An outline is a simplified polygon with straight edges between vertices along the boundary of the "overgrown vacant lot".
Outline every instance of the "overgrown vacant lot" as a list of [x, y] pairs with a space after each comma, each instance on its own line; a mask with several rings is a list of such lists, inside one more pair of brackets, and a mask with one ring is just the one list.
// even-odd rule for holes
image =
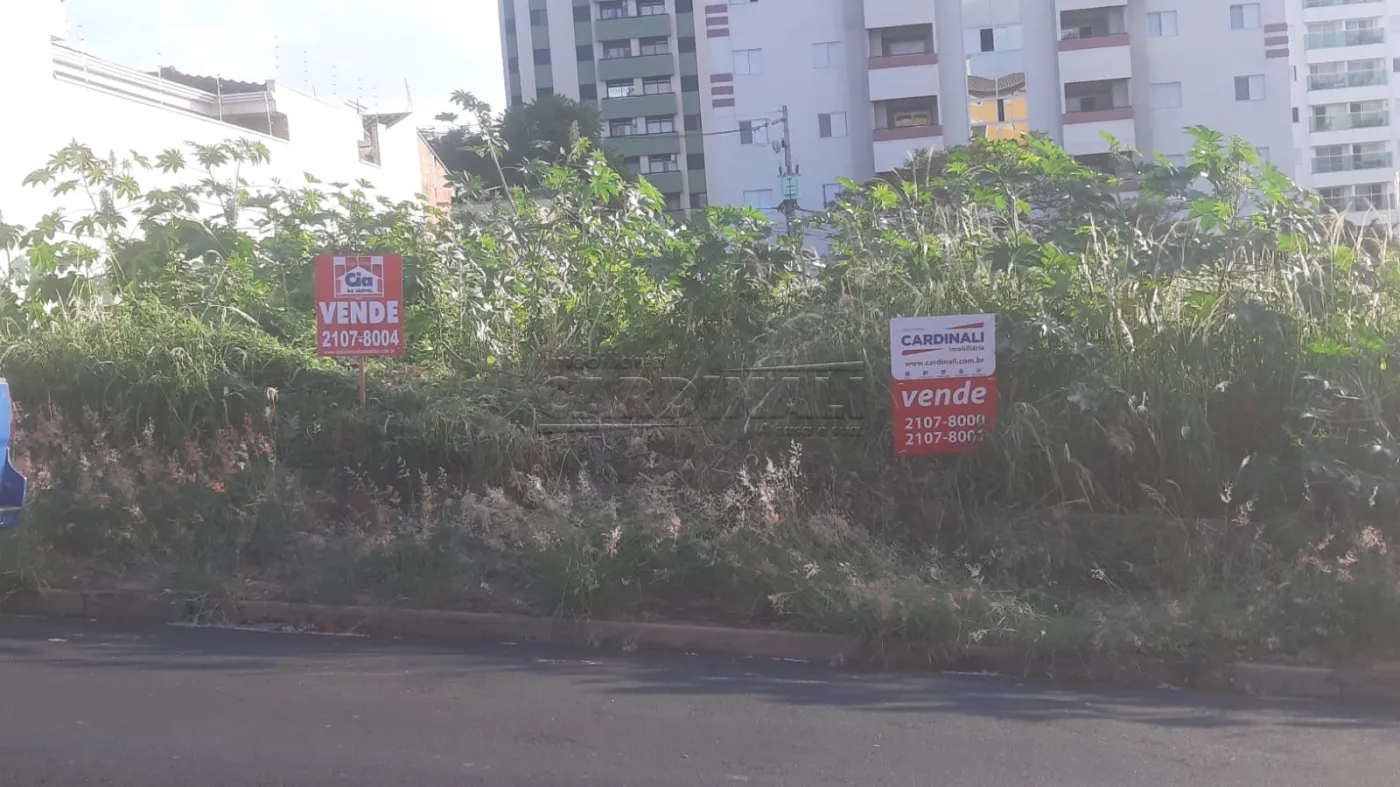
[[[2, 367], [23, 409], [17, 449], [36, 490], [23, 529], [0, 538], [0, 570], [9, 586], [76, 584], [164, 589], [207, 600], [239, 596], [737, 622], [910, 638], [952, 655], [974, 644], [1012, 644], [1032, 654], [1105, 653], [1192, 661], [1267, 655], [1336, 661], [1385, 657], [1400, 644], [1400, 580], [1396, 562], [1400, 401], [1394, 347], [1400, 332], [1400, 257], [1387, 234], [1349, 227], [1239, 143], [1203, 131], [1184, 169], [1122, 156], [1115, 176], [1088, 170], [1047, 141], [984, 143], [919, 160], [895, 180], [848, 185], [846, 199], [809, 222], [830, 244], [821, 257], [778, 238], [760, 214], [717, 207], [683, 225], [667, 216], [653, 187], [627, 181], [581, 144], [564, 164], [533, 168], [534, 190], [455, 220], [412, 204], [378, 204], [352, 184], [253, 189], [261, 149], [237, 144], [121, 161], [70, 146], [33, 179], [43, 188], [91, 190], [94, 212], [1, 231], [14, 295], [1, 294]], [[888, 319], [894, 316], [981, 312], [998, 315], [1000, 422], [987, 445], [959, 457], [895, 460], [889, 424]], [[755, 365], [862, 361], [859, 435], [796, 438], [757, 430], [742, 417], [712, 419], [631, 387], [615, 369], [580, 394], [552, 359], [604, 355], [662, 360], [657, 375], [686, 378]], [[404, 255], [409, 349], [406, 359], [371, 363], [368, 411], [357, 412], [355, 367], [315, 357], [311, 256], [359, 249]], [[561, 420], [666, 421], [670, 426], [578, 433], [541, 427]], [[139, 183], [148, 166], [187, 173], [189, 187], [144, 191]], [[1141, 197], [1123, 200], [1128, 178]]]

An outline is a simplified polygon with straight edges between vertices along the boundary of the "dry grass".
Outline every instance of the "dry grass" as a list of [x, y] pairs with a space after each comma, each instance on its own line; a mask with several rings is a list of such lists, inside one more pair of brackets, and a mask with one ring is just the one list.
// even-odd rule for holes
[[410, 501], [346, 468], [337, 487], [312, 491], [279, 462], [273, 437], [252, 423], [171, 452], [144, 438], [121, 445], [94, 415], [80, 425], [44, 408], [22, 414], [18, 459], [33, 479], [35, 494], [23, 528], [0, 544], [0, 573], [10, 585], [99, 585], [167, 589], [193, 596], [230, 595], [348, 603], [369, 602], [591, 617], [660, 618], [792, 627], [930, 643], [949, 659], [980, 645], [1010, 645], [1047, 662], [1072, 654], [1127, 654], [1196, 662], [1270, 653], [1333, 661], [1393, 652], [1400, 623], [1400, 571], [1393, 548], [1374, 526], [1336, 535], [1286, 556], [1268, 538], [1271, 526], [1252, 521], [1244, 506], [1230, 522], [1085, 517], [1064, 509], [1031, 514], [985, 509], [980, 534], [955, 554], [878, 538], [836, 499], [808, 486], [801, 449], [747, 465], [724, 490], [702, 491], [670, 472], [611, 487], [582, 474], [561, 482], [517, 472], [507, 485], [475, 492], [453, 486], [445, 475], [420, 478]]

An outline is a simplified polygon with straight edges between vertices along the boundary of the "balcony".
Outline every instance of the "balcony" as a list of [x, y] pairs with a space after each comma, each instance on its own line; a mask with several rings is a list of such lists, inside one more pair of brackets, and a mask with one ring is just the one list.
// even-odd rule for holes
[[597, 40], [632, 39], [666, 36], [671, 35], [671, 19], [669, 14], [648, 14], [644, 15], [611, 15], [594, 20], [593, 27]]
[[1129, 79], [1102, 79], [1069, 83], [1064, 86], [1064, 149], [1072, 155], [1079, 156], [1109, 152], [1109, 142], [1101, 136], [1106, 133], [1128, 148], [1136, 145], [1134, 115], [1130, 102]]
[[1329, 132], [1359, 129], [1386, 127], [1390, 125], [1389, 110], [1381, 109], [1365, 111], [1318, 115], [1312, 115], [1310, 126], [1311, 132]]
[[677, 114], [678, 99], [675, 93], [654, 93], [612, 98], [603, 98], [600, 103], [601, 116], [606, 120]]
[[937, 95], [922, 95], [914, 97], [880, 101], [874, 103], [875, 123], [873, 139], [876, 172], [888, 172], [902, 167], [912, 151], [920, 149], [941, 147], [943, 130], [939, 123]]
[[1352, 71], [1310, 74], [1307, 78], [1307, 87], [1308, 91], [1327, 90], [1372, 86], [1382, 86], [1388, 84], [1388, 71], [1379, 69], [1363, 71]]
[[1348, 30], [1341, 30], [1306, 33], [1304, 37], [1304, 50], [1310, 50], [1343, 47], [1371, 45], [1385, 43], [1385, 32], [1382, 27]]
[[907, 66], [930, 65], [937, 63], [932, 24], [914, 24], [892, 27], [875, 28], [868, 31], [868, 43], [870, 55], [869, 69], [897, 68]]
[[651, 76], [672, 76], [675, 72], [675, 55], [668, 54], [638, 55], [619, 57], [605, 57], [598, 60], [596, 67], [598, 81], [603, 82], [611, 80], [633, 79]]
[[1059, 14], [1060, 26], [1059, 51], [1118, 46], [1126, 46], [1128, 42], [1124, 10], [1124, 6], [1064, 10]]
[[1059, 68], [1061, 80], [1064, 84], [1110, 79], [1128, 79], [1132, 72], [1130, 39], [1125, 29], [1124, 13], [1121, 7], [1109, 8], [1098, 7], [1074, 11], [1066, 11], [1060, 14]]
[[[888, 0], [863, 0], [864, 17], [867, 28], [885, 28], [928, 23], [934, 18], [934, 11], [932, 4], [901, 2], [892, 2]], [[707, 2], [716, 2], [716, 0], [707, 0]]]
[[1393, 157], [1390, 151], [1379, 152], [1356, 154], [1346, 154], [1337, 156], [1315, 157], [1312, 161], [1312, 174], [1321, 174], [1360, 171], [1374, 169], [1387, 169], [1393, 166]]

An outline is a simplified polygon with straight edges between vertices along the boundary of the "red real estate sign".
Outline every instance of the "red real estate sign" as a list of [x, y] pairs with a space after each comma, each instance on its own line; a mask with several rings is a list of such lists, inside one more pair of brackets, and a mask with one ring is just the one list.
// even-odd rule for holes
[[397, 255], [334, 256], [322, 255], [314, 259], [318, 354], [329, 356], [400, 356], [404, 354], [402, 257]]
[[892, 385], [895, 443], [895, 454], [902, 456], [957, 453], [979, 445], [990, 431], [996, 420], [997, 410], [996, 376], [954, 379], [925, 379], [895, 380]]

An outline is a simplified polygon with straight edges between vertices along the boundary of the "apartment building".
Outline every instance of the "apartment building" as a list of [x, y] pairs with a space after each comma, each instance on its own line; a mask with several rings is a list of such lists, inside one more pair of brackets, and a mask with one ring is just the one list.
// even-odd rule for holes
[[1332, 206], [1357, 221], [1395, 220], [1395, 153], [1397, 137], [1395, 110], [1400, 88], [1400, 61], [1394, 39], [1400, 28], [1400, 0], [1289, 0], [1289, 42], [1293, 69], [1294, 137], [1299, 159], [1295, 177], [1299, 183], [1318, 192]]
[[599, 102], [608, 147], [622, 157], [632, 171], [644, 174], [664, 195], [672, 211], [704, 206], [708, 203], [705, 152], [703, 147], [696, 23], [691, 0], [499, 0], [508, 99], [514, 104], [555, 93], [578, 100]]
[[[1110, 135], [1125, 147], [1183, 162], [1192, 141], [1185, 129], [1199, 124], [1252, 142], [1268, 160], [1357, 219], [1393, 218], [1396, 140], [1392, 117], [1400, 63], [1387, 31], [1400, 21], [1400, 0], [694, 0], [501, 0], [508, 91], [514, 103], [552, 92], [598, 102], [605, 119], [605, 142], [661, 188], [676, 209], [738, 203], [774, 212], [794, 184], [798, 209], [817, 210], [839, 193], [838, 178], [860, 180], [900, 167], [915, 150], [964, 144], [977, 137], [1013, 138], [1032, 130], [1044, 132], [1088, 163], [1103, 159]], [[788, 155], [801, 174], [796, 182], [779, 178]]]

